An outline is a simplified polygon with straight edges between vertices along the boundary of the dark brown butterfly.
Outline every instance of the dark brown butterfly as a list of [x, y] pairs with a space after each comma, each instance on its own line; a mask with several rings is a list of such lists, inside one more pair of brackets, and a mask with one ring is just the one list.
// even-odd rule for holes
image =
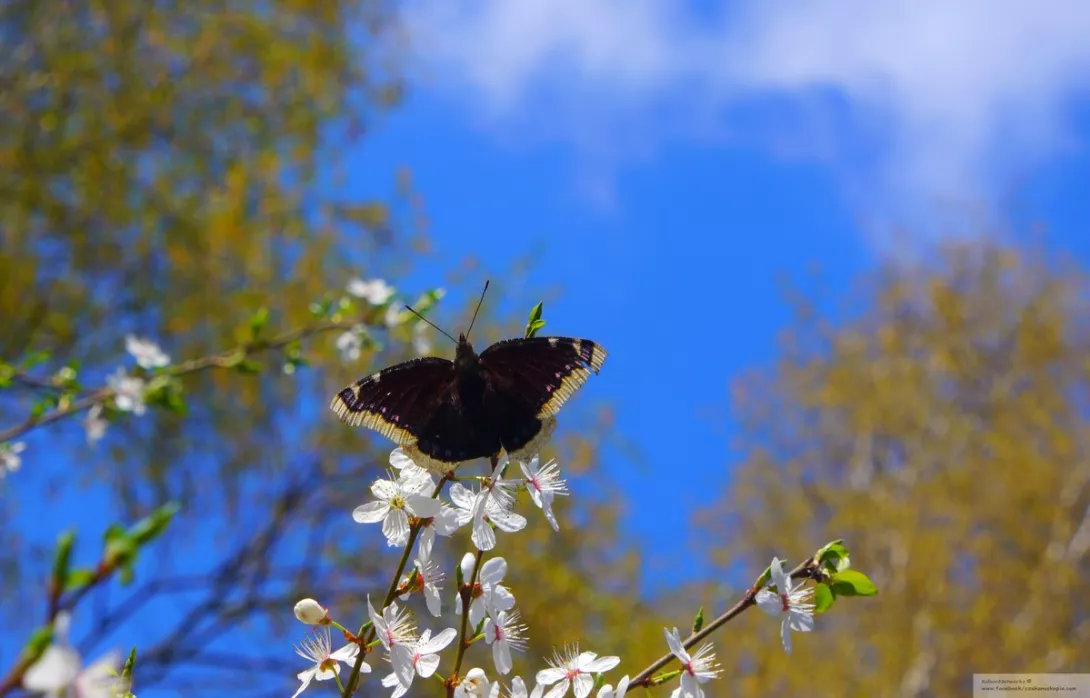
[[389, 367], [347, 386], [334, 397], [330, 406], [344, 423], [367, 427], [395, 441], [417, 465], [439, 473], [449, 472], [461, 462], [495, 455], [502, 449], [515, 459], [536, 455], [551, 436], [556, 424], [555, 415], [571, 395], [584, 384], [591, 371], [598, 373], [608, 355], [600, 345], [590, 340], [561, 337], [518, 338], [497, 342], [477, 355], [465, 335], [459, 335], [454, 361], [433, 357], [419, 358]]

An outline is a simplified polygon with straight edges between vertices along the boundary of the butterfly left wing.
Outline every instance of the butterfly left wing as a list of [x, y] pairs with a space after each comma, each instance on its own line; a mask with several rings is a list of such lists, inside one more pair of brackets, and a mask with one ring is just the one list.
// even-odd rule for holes
[[490, 387], [487, 409], [497, 421], [504, 448], [513, 455], [536, 453], [549, 437], [555, 425], [555, 416], [566, 401], [585, 383], [591, 372], [598, 373], [606, 358], [606, 351], [598, 344], [590, 340], [561, 337], [537, 337], [500, 341], [481, 352], [480, 361]]
[[443, 395], [448, 392], [454, 378], [454, 366], [451, 361], [436, 357], [425, 357], [411, 360], [377, 372], [346, 387], [333, 397], [330, 407], [342, 421], [351, 425], [369, 428], [403, 446], [414, 442], [422, 436], [435, 407], [441, 403]]

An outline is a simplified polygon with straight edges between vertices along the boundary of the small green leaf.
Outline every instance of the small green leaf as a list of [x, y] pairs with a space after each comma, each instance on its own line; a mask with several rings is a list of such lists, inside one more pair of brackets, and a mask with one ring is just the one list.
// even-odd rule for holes
[[127, 561], [119, 567], [118, 574], [118, 580], [121, 585], [126, 586], [130, 585], [134, 579], [134, 573], [131, 561]]
[[543, 302], [540, 302], [533, 307], [530, 313], [524, 337], [529, 338], [533, 337], [540, 328], [544, 326], [544, 322], [541, 318], [543, 310]]
[[31, 664], [36, 661], [53, 641], [54, 631], [52, 624], [38, 627], [33, 633], [32, 633], [22, 651], [22, 658], [27, 664]]
[[831, 607], [835, 601], [835, 595], [829, 585], [825, 583], [817, 583], [814, 594], [815, 612], [817, 614], [823, 613]]
[[250, 330], [252, 339], [256, 339], [260, 336], [267, 325], [269, 317], [269, 312], [267, 308], [262, 306], [254, 312], [250, 319]]
[[69, 572], [64, 590], [67, 591], [73, 591], [81, 589], [89, 584], [94, 580], [95, 574], [93, 570], [87, 569], [77, 569]]
[[130, 528], [128, 534], [138, 546], [142, 546], [161, 535], [180, 508], [176, 502], [168, 502], [155, 510], [148, 516]]
[[871, 596], [877, 594], [877, 588], [866, 575], [856, 570], [849, 569], [832, 575], [831, 587], [837, 596]]
[[24, 369], [29, 369], [46, 362], [51, 358], [50, 352], [42, 350], [33, 350], [27, 354], [21, 363]]
[[127, 682], [130, 686], [136, 659], [136, 646], [133, 646], [129, 656], [125, 663], [120, 676], [128, 681]]
[[67, 585], [71, 554], [75, 539], [75, 533], [70, 530], [61, 533], [58, 537], [57, 546], [55, 553], [52, 574], [52, 581], [56, 588], [63, 590]]
[[698, 611], [694, 620], [693, 625], [693, 633], [699, 632], [703, 626], [704, 622], [704, 610], [702, 606], [701, 606]]
[[264, 368], [263, 364], [255, 360], [248, 358], [244, 358], [235, 365], [234, 368], [241, 373], [251, 375], [260, 373]]

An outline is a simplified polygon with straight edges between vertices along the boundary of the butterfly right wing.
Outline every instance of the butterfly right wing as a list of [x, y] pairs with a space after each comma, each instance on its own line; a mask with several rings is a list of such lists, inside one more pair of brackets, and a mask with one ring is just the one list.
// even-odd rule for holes
[[454, 379], [454, 365], [451, 361], [436, 357], [425, 357], [415, 359], [381, 370], [346, 387], [333, 397], [330, 407], [338, 416], [342, 422], [371, 429], [403, 446], [413, 443], [427, 431], [430, 422], [452, 386]]

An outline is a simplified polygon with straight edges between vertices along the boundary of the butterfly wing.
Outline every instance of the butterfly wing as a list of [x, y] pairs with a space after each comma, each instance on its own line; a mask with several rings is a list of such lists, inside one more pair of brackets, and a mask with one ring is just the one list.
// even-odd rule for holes
[[409, 444], [419, 438], [454, 379], [454, 366], [452, 362], [436, 357], [425, 357], [398, 364], [370, 375], [344, 388], [333, 398], [330, 407], [344, 423], [371, 429], [402, 445]]
[[480, 412], [478, 399], [467, 404], [465, 385], [459, 389], [453, 362], [435, 357], [425, 357], [395, 365], [364, 378], [345, 388], [334, 397], [330, 406], [343, 422], [372, 429], [402, 446], [417, 465], [436, 472], [447, 472], [461, 462], [491, 455], [499, 450], [499, 440], [492, 426], [477, 418]]
[[561, 337], [537, 337], [502, 341], [487, 348], [480, 356], [480, 362], [490, 390], [485, 395], [485, 410], [497, 424], [503, 446], [512, 455], [536, 453], [549, 438], [555, 425], [555, 416], [566, 401], [585, 383], [591, 372], [598, 373], [604, 363], [607, 354], [600, 345], [590, 340]]

